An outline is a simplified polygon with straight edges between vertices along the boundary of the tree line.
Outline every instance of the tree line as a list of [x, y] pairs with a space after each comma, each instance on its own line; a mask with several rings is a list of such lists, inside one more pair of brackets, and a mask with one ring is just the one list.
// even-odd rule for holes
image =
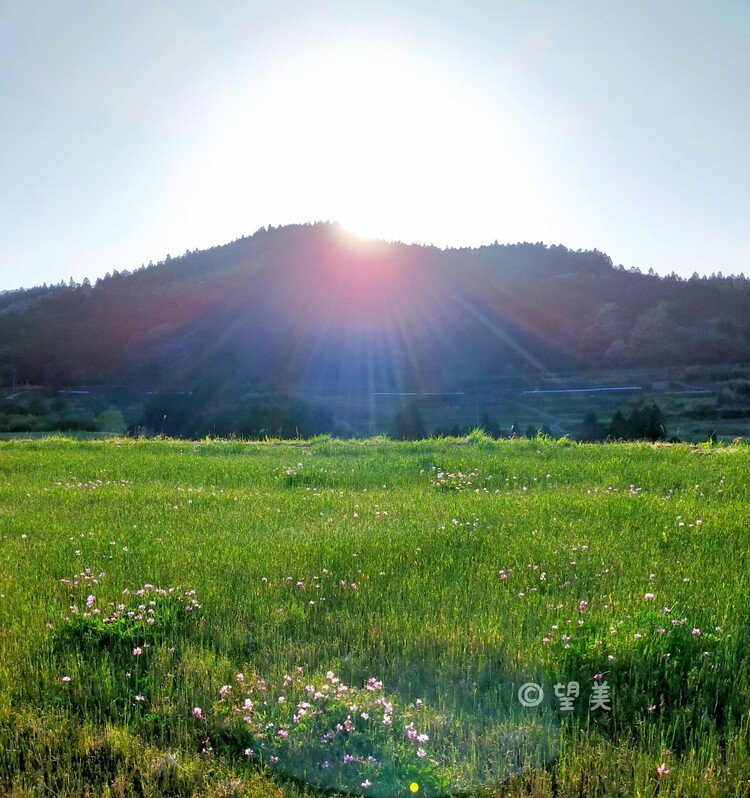
[[[668, 439], [666, 424], [663, 412], [656, 402], [639, 404], [629, 411], [617, 410], [608, 424], [600, 423], [595, 413], [586, 414], [580, 427], [569, 436], [582, 442], [647, 440], [653, 442]], [[551, 429], [545, 425], [538, 427], [528, 426], [523, 430], [514, 422], [505, 431], [485, 414], [479, 425], [464, 427], [457, 424], [444, 428], [437, 427], [432, 433], [433, 437], [464, 437], [477, 428], [493, 439], [524, 437], [532, 438], [540, 435], [555, 437]], [[423, 416], [416, 403], [412, 402], [395, 414], [389, 429], [389, 437], [398, 440], [418, 440], [429, 436]]]

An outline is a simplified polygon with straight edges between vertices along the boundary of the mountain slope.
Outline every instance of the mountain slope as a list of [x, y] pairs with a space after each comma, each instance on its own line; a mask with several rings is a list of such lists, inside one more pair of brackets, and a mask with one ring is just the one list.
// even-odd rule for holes
[[532, 243], [446, 250], [403, 244], [359, 241], [331, 223], [264, 230], [224, 246], [189, 254], [131, 273], [114, 274], [92, 286], [59, 286], [0, 294], [0, 380], [53, 384], [95, 382], [139, 383], [160, 386], [188, 386], [207, 374], [231, 376], [260, 387], [429, 390], [446, 389], [471, 380], [500, 374], [508, 367], [541, 373], [568, 368], [726, 362], [750, 358], [750, 282], [742, 277], [681, 280], [616, 269], [606, 255]]

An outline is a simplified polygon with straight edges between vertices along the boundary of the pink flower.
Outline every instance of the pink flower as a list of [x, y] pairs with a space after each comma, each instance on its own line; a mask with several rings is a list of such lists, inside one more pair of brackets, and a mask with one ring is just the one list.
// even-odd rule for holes
[[665, 763], [661, 763], [657, 768], [657, 774], [661, 777], [668, 775], [670, 771], [668, 767], [667, 767]]
[[366, 779], [361, 783], [361, 787], [362, 787], [366, 789], [372, 786], [372, 782], [368, 779]]
[[650, 713], [653, 713], [656, 709], [656, 705], [652, 704], [647, 707], [647, 711]]
[[140, 647], [137, 647], [133, 648], [132, 653], [135, 656], [139, 656], [143, 653], [143, 649]]
[[277, 736], [281, 739], [286, 739], [288, 736], [288, 731], [284, 729], [279, 729], [277, 733]]
[[63, 676], [62, 676], [60, 680], [63, 684], [66, 684], [70, 682], [71, 681], [71, 677], [67, 675]]
[[96, 599], [95, 595], [92, 594], [87, 597], [86, 603], [86, 607], [89, 608], [95, 603]]
[[653, 593], [648, 592], [648, 593], [645, 594], [644, 598], [649, 601], [654, 600], [655, 596]]
[[193, 717], [197, 718], [198, 719], [202, 719], [203, 717], [202, 709], [201, 708], [197, 706], [193, 708], [192, 713]]
[[585, 600], [581, 600], [579, 603], [578, 607], [579, 611], [581, 614], [585, 613], [588, 607], [588, 602]]
[[692, 631], [692, 635], [695, 637], [700, 637], [701, 635], [701, 630], [698, 628], [693, 628]]
[[420, 747], [417, 749], [416, 756], [421, 759], [425, 757], [426, 756], [426, 752], [424, 748]]
[[139, 702], [143, 702], [145, 701], [145, 697], [143, 694], [139, 694], [135, 696], [135, 701]]

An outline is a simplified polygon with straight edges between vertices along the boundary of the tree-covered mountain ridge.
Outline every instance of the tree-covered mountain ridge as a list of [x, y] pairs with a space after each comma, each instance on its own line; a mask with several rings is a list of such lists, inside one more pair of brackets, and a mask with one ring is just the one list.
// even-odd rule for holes
[[743, 276], [664, 277], [615, 266], [606, 254], [535, 243], [444, 249], [422, 245], [360, 240], [331, 222], [263, 229], [223, 246], [192, 252], [132, 271], [115, 272], [91, 285], [88, 281], [0, 293], [0, 380], [5, 383], [65, 384], [117, 382], [186, 387], [206, 373], [227, 374], [259, 387], [294, 388], [325, 385], [410, 390], [447, 389], [511, 369], [543, 373], [565, 369], [654, 366], [742, 362], [750, 361], [750, 281]]

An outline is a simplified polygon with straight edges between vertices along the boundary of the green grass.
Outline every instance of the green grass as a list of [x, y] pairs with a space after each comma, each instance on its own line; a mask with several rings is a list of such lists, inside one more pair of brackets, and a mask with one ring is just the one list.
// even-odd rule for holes
[[[715, 448], [640, 444], [582, 445], [540, 440], [491, 441], [473, 438], [401, 444], [379, 440], [252, 443], [58, 439], [0, 442], [0, 795], [208, 795], [297, 796], [324, 788], [373, 795], [408, 795], [411, 782], [426, 796], [451, 792], [519, 796], [747, 796], [750, 792], [749, 447], [742, 445]], [[546, 697], [535, 709], [521, 706], [516, 691], [530, 680], [542, 684]], [[577, 681], [581, 687], [572, 712], [561, 711], [553, 686]], [[597, 682], [610, 687], [611, 710], [590, 708]]]

